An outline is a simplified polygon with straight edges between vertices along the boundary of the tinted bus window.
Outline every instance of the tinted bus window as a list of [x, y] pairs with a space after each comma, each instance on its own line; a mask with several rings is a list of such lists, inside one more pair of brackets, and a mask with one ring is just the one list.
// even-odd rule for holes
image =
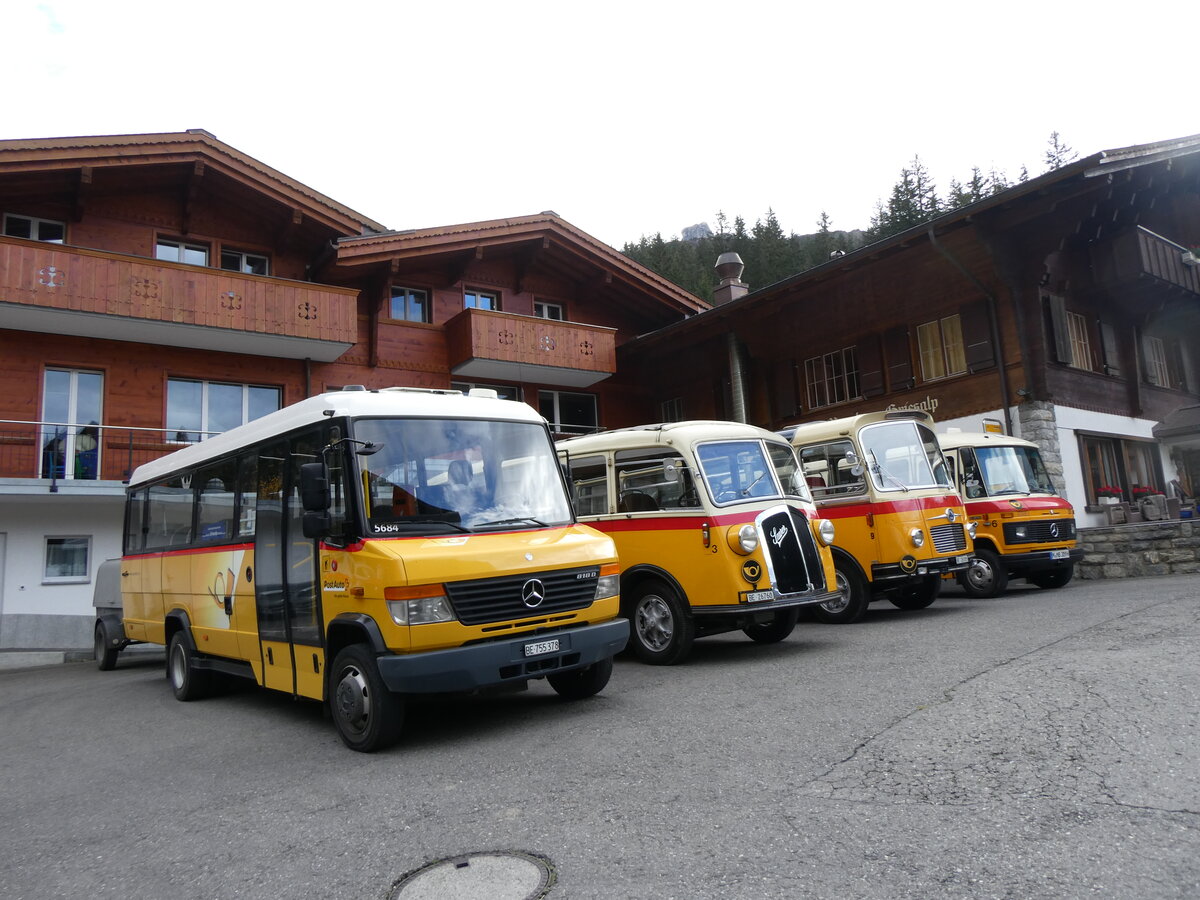
[[193, 495], [189, 477], [177, 476], [149, 488], [147, 512], [147, 523], [145, 549], [150, 550], [187, 546], [192, 541]]
[[233, 538], [236, 490], [236, 460], [228, 459], [200, 469], [194, 481], [197, 487], [197, 540], [203, 543], [227, 541]]

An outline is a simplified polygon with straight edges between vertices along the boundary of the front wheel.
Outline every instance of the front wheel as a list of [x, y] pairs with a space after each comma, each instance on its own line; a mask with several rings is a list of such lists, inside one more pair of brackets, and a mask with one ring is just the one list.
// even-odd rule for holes
[[895, 607], [905, 610], [917, 610], [926, 608], [934, 602], [940, 593], [941, 585], [941, 575], [932, 575], [919, 579], [916, 583], [901, 588], [898, 593], [892, 596], [891, 601]]
[[119, 650], [109, 644], [107, 630], [102, 622], [97, 622], [94, 635], [94, 656], [98, 669], [102, 671], [108, 671], [115, 668]]
[[379, 673], [375, 657], [361, 644], [352, 644], [339, 652], [335, 658], [330, 677], [328, 696], [333, 720], [340, 736], [347, 747], [358, 752], [372, 752], [387, 747], [398, 739], [403, 722], [404, 704], [400, 696], [388, 690]]
[[547, 680], [555, 692], [565, 699], [576, 700], [593, 696], [603, 690], [610, 679], [613, 668], [613, 661], [610, 657], [587, 667], [546, 676]]
[[634, 654], [643, 662], [659, 665], [671, 665], [684, 659], [690, 651], [695, 636], [695, 625], [687, 605], [674, 588], [660, 580], [650, 580], [640, 585], [635, 591], [628, 608], [631, 625], [631, 637], [629, 644]]
[[846, 624], [856, 622], [863, 616], [869, 603], [868, 589], [865, 580], [856, 567], [850, 563], [839, 558], [835, 558], [836, 585], [838, 593], [837, 597], [812, 607], [814, 616], [818, 621], [829, 624]]
[[959, 577], [959, 582], [967, 595], [976, 598], [991, 598], [1003, 593], [1008, 585], [1008, 573], [998, 553], [984, 547], [977, 546], [967, 568]]
[[792, 632], [797, 624], [799, 612], [798, 607], [777, 611], [772, 618], [765, 622], [752, 624], [743, 629], [744, 634], [756, 643], [767, 644], [777, 643], [787, 638]]
[[1074, 564], [1069, 563], [1063, 567], [1034, 575], [1028, 576], [1027, 580], [1038, 587], [1044, 589], [1054, 589], [1063, 587], [1072, 580]]

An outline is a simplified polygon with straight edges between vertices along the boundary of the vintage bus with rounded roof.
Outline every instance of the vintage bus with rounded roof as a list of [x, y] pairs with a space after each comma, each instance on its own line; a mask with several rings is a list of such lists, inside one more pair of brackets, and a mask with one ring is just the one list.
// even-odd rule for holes
[[621, 562], [622, 612], [631, 622], [630, 647], [639, 658], [652, 664], [671, 664], [686, 658], [696, 637], [740, 630], [760, 644], [783, 640], [793, 631], [800, 608], [833, 598], [833, 567], [827, 544], [834, 538], [831, 523], [819, 519], [791, 447], [775, 433], [749, 425], [723, 421], [687, 421], [626, 428], [558, 441], [559, 458], [569, 469], [578, 518], [614, 538]]
[[994, 597], [1004, 592], [1011, 578], [1022, 578], [1046, 590], [1061, 587], [1071, 581], [1075, 563], [1084, 556], [1078, 545], [1073, 506], [1057, 493], [1036, 443], [1000, 433], [950, 431], [938, 436], [970, 520], [978, 526], [971, 563], [956, 579], [971, 597]]
[[619, 573], [613, 540], [576, 521], [545, 420], [526, 404], [451, 391], [394, 388], [374, 391], [347, 389], [313, 397], [139, 467], [128, 484], [121, 612], [97, 617], [96, 646], [101, 668], [111, 668], [121, 647], [137, 640], [168, 645], [167, 668], [175, 695], [183, 701], [207, 692], [214, 672], [243, 675], [263, 686], [328, 703], [341, 738], [352, 749], [370, 751], [398, 737], [406, 696], [517, 687], [544, 677], [560, 695], [580, 699], [604, 688], [629, 629], [619, 614]]
[[942, 574], [963, 571], [969, 563], [974, 526], [967, 523], [963, 503], [954, 489], [933, 428], [933, 417], [918, 411], [886, 411], [793, 426], [780, 432], [792, 442], [821, 515], [835, 521], [837, 539], [832, 549], [840, 597], [813, 609], [819, 621], [843, 623], [859, 620], [872, 600], [887, 599], [900, 609], [922, 609], [933, 603], [940, 591]]

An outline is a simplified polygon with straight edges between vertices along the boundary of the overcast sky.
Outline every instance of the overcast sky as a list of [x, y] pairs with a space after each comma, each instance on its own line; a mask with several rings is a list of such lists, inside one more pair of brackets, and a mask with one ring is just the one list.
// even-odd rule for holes
[[783, 0], [559, 2], [216, 0], [191, 5], [133, 0], [6, 0], [0, 7], [0, 38], [8, 79], [0, 119], [0, 138], [167, 132], [198, 128], [392, 229], [408, 229], [553, 211], [615, 248], [646, 233], [672, 237], [696, 222], [715, 224], [718, 210], [752, 223], [772, 207], [785, 232], [810, 233], [825, 210], [835, 229], [863, 228], [913, 156], [919, 154], [943, 195], [952, 177], [965, 182], [973, 166], [1040, 175], [1051, 131], [1081, 155], [1200, 133], [1194, 4], [1175, 0], [1139, 5], [1013, 0], [1004, 3], [914, 2], [798, 3]]

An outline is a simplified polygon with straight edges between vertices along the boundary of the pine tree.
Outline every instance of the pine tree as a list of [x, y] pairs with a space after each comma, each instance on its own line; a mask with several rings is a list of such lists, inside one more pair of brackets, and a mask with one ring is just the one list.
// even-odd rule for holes
[[1074, 150], [1062, 141], [1057, 131], [1052, 131], [1044, 158], [1047, 167], [1045, 171], [1053, 171], [1077, 159], [1078, 155]]

